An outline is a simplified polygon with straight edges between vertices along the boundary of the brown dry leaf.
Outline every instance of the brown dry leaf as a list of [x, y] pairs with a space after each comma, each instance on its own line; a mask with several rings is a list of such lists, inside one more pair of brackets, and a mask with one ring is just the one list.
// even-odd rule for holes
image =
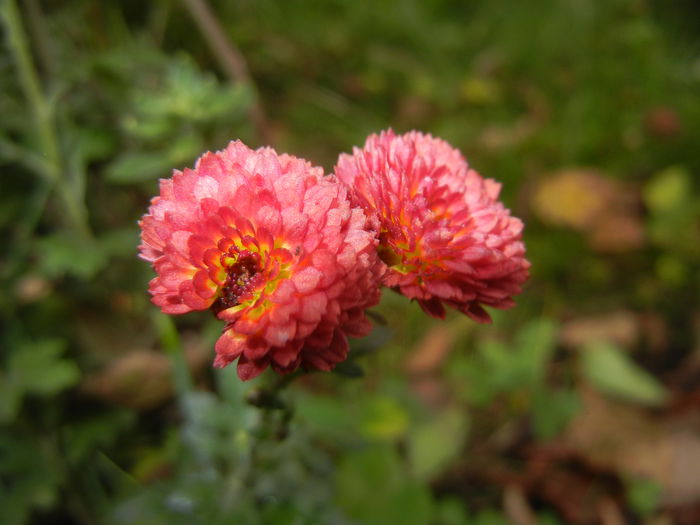
[[122, 291], [116, 291], [110, 295], [110, 305], [114, 311], [122, 313], [129, 313], [134, 310], [135, 304], [134, 298], [132, 294]]
[[700, 353], [700, 311], [695, 311], [691, 313], [691, 326], [693, 330], [694, 336], [695, 348], [695, 352]]
[[597, 466], [620, 472], [626, 475], [643, 477], [654, 481], [662, 487], [662, 502], [667, 505], [680, 505], [698, 501], [700, 497], [700, 436], [697, 431], [697, 422], [687, 418], [672, 422], [665, 421], [636, 406], [612, 401], [603, 397], [591, 389], [583, 388], [581, 392], [584, 408], [570, 426], [565, 438], [569, 445]]
[[669, 331], [667, 323], [659, 313], [653, 312], [640, 313], [638, 318], [642, 332], [642, 337], [648, 347], [655, 352], [663, 353], [668, 348], [669, 340]]
[[101, 364], [107, 364], [118, 356], [122, 356], [134, 349], [148, 348], [155, 344], [155, 337], [152, 331], [147, 329], [137, 320], [125, 316], [113, 315], [106, 315], [101, 311], [85, 309], [75, 319], [75, 334], [79, 339], [81, 347], [89, 357], [91, 362]]
[[439, 377], [435, 375], [422, 375], [410, 378], [410, 388], [417, 398], [421, 399], [426, 406], [440, 410], [444, 409], [445, 404], [449, 402], [450, 396], [446, 383]]
[[[87, 377], [81, 388], [83, 392], [107, 402], [141, 411], [146, 411], [157, 407], [170, 399], [174, 393], [172, 379], [171, 360], [167, 355], [148, 350], [135, 350], [114, 360], [100, 371]], [[210, 351], [193, 339], [185, 339], [185, 358], [192, 374], [196, 376], [211, 360]]]
[[[526, 83], [517, 86], [518, 95], [527, 108], [527, 112], [516, 120], [505, 125], [492, 125], [486, 127], [477, 139], [480, 146], [485, 149], [495, 152], [516, 148], [522, 145], [537, 133], [540, 128], [548, 121], [551, 112], [550, 101], [537, 87]], [[492, 103], [498, 99], [500, 86], [482, 83], [471, 82], [464, 84], [462, 89], [465, 100], [475, 102], [474, 97], [484, 99], [479, 93], [491, 92], [486, 101]], [[490, 58], [486, 58], [475, 68], [481, 71], [482, 79], [488, 79], [500, 65], [501, 59], [494, 56]]]
[[696, 432], [689, 430], [679, 430], [670, 434], [664, 444], [664, 452], [669, 458], [669, 469], [666, 473], [669, 478], [669, 486], [667, 487], [666, 502], [670, 504], [698, 503], [700, 499], [700, 438]]
[[479, 137], [478, 140], [480, 146], [485, 149], [496, 152], [517, 147], [528, 139], [536, 132], [538, 125], [536, 121], [528, 117], [517, 120], [514, 124], [506, 126], [493, 125], [486, 127]]
[[566, 346], [577, 348], [594, 341], [608, 341], [629, 349], [638, 342], [641, 329], [638, 318], [632, 312], [625, 310], [614, 311], [599, 315], [584, 317], [579, 317], [565, 323], [560, 332], [560, 343]]
[[537, 525], [538, 521], [536, 516], [532, 509], [522, 488], [514, 484], [510, 484], [505, 488], [503, 496], [503, 505], [504, 511], [510, 522], [514, 525]]
[[612, 498], [607, 497], [600, 500], [598, 507], [598, 513], [600, 517], [600, 523], [603, 525], [625, 525], [627, 522], [618, 505]]
[[618, 210], [614, 209], [600, 215], [593, 226], [588, 236], [591, 248], [599, 252], [610, 253], [622, 253], [635, 250], [643, 246], [646, 240], [644, 227], [638, 214], [631, 213], [625, 210]]
[[15, 288], [15, 294], [19, 303], [31, 303], [39, 301], [45, 298], [52, 290], [52, 283], [45, 278], [38, 275], [25, 275], [17, 281]]
[[414, 124], [418, 127], [422, 121], [423, 122], [434, 112], [434, 108], [429, 101], [425, 100], [424, 98], [412, 95], [407, 95], [399, 98], [397, 109], [397, 118], [403, 122], [409, 124]]
[[630, 185], [626, 185], [610, 179], [591, 169], [567, 169], [542, 179], [536, 187], [531, 199], [531, 205], [534, 211], [543, 222], [553, 226], [567, 227], [586, 234], [591, 247], [596, 251], [608, 253], [618, 253], [637, 249], [645, 243], [644, 229], [639, 206], [640, 199], [638, 190]]
[[676, 110], [666, 106], [658, 106], [650, 109], [646, 115], [644, 125], [647, 132], [654, 137], [668, 139], [676, 137], [681, 133], [682, 129], [680, 118]]
[[672, 525], [698, 525], [700, 522], [700, 503], [696, 503], [680, 508], [673, 509], [672, 514], [673, 518]]
[[406, 361], [405, 368], [408, 373], [415, 374], [429, 373], [434, 372], [441, 366], [448, 354], [454, 342], [456, 336], [455, 331], [444, 324], [434, 324], [426, 334], [416, 345]]
[[185, 350], [185, 358], [192, 374], [196, 376], [200, 374], [202, 370], [212, 365], [214, 349], [203, 344], [201, 336], [198, 333], [189, 331], [182, 334], [182, 344]]
[[171, 397], [173, 392], [172, 381], [171, 363], [167, 356], [146, 350], [137, 350], [117, 359], [101, 371], [88, 377], [82, 385], [82, 390], [86, 393], [108, 402], [138, 410], [148, 410], [156, 407]]
[[594, 170], [578, 169], [570, 169], [559, 172], [540, 181], [532, 197], [532, 206], [534, 211], [543, 222], [551, 225], [568, 227], [580, 231], [590, 228], [602, 212], [611, 205], [615, 191], [613, 182]]
[[558, 467], [550, 465], [545, 475], [538, 479], [534, 490], [539, 496], [553, 506], [562, 517], [565, 523], [587, 525], [597, 522], [596, 504], [601, 496], [611, 489], [603, 485], [599, 485], [589, 473], [577, 472], [568, 465], [563, 465]]
[[448, 324], [434, 324], [414, 347], [406, 360], [404, 367], [409, 376], [410, 386], [414, 393], [430, 407], [441, 407], [447, 400], [449, 396], [445, 381], [440, 376], [441, 367], [453, 346], [456, 338], [473, 327], [468, 322], [460, 318]]
[[644, 410], [635, 406], [606, 399], [592, 389], [583, 387], [580, 392], [583, 403], [583, 409], [570, 425], [566, 434], [566, 442], [581, 453], [593, 463], [602, 468], [615, 470], [620, 464], [621, 457], [632, 447], [645, 446], [659, 441], [663, 435], [660, 423], [647, 415]]
[[644, 521], [644, 525], [674, 525], [672, 518], [666, 514], [660, 514], [662, 515], [652, 517]]
[[447, 390], [444, 383], [437, 375], [455, 340], [455, 332], [443, 324], [435, 324], [416, 345], [406, 361], [405, 368], [409, 375], [410, 389], [428, 406], [439, 407], [448, 399]]

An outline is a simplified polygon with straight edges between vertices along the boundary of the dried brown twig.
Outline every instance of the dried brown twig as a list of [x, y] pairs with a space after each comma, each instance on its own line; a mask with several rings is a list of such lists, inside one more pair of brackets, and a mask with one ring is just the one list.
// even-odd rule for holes
[[[231, 81], [243, 83], [251, 87], [254, 87], [245, 57], [230, 40], [206, 0], [182, 0], [220, 65]], [[260, 140], [266, 144], [270, 141], [269, 130], [263, 109], [256, 94], [249, 111], [250, 118]]]

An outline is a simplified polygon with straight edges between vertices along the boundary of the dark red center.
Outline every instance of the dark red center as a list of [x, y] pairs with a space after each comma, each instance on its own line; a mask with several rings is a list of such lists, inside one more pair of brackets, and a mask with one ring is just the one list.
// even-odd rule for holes
[[389, 232], [383, 229], [379, 236], [378, 256], [384, 263], [391, 267], [400, 264], [402, 260], [401, 256], [394, 250], [390, 242], [391, 238]]
[[[240, 298], [245, 295], [252, 289], [259, 279], [260, 263], [260, 255], [256, 253], [246, 250], [240, 250], [233, 245], [229, 251], [221, 256], [221, 263], [227, 270], [227, 277], [219, 296], [209, 308], [217, 315], [221, 311], [240, 304]], [[232, 258], [235, 262], [229, 263]]]

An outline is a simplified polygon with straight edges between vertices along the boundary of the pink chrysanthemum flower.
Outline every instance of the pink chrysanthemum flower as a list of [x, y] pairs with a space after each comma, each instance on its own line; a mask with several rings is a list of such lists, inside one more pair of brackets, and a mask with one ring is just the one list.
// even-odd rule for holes
[[169, 315], [208, 309], [227, 324], [216, 345], [215, 366], [222, 367], [238, 359], [238, 375], [244, 380], [255, 377], [269, 365], [280, 373], [290, 372], [300, 366], [328, 370], [347, 356], [347, 336], [363, 336], [371, 329], [363, 310], [377, 303], [382, 266], [377, 256], [375, 234], [368, 231], [364, 211], [351, 205], [343, 185], [306, 161], [265, 148], [253, 151], [237, 140], [220, 152], [203, 154], [193, 170], [175, 171], [172, 178], [160, 180], [160, 195], [153, 199], [148, 214], [141, 219], [142, 239], [139, 256], [152, 263], [158, 275], [149, 283], [153, 302]]
[[505, 309], [513, 306], [512, 296], [520, 292], [522, 283], [528, 278], [529, 263], [525, 258], [525, 247], [521, 240], [523, 225], [497, 200], [501, 185], [490, 179], [485, 179], [469, 167], [460, 152], [441, 139], [413, 131], [399, 137], [390, 130], [369, 137], [362, 149], [355, 148], [352, 155], [342, 154], [335, 169], [336, 176], [352, 189], [353, 200], [364, 208], [379, 232], [379, 254], [388, 266], [383, 283], [418, 301], [427, 314], [441, 318], [445, 315], [444, 305], [451, 306], [480, 322], [490, 322], [490, 317], [483, 306]]

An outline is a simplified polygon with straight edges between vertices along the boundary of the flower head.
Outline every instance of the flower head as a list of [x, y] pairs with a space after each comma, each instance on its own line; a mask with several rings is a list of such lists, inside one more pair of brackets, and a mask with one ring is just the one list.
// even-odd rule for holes
[[238, 375], [245, 380], [254, 377], [269, 366], [280, 372], [289, 372], [300, 366], [328, 370], [347, 356], [347, 336], [364, 336], [371, 328], [363, 310], [377, 303], [382, 266], [377, 256], [374, 234], [368, 231], [364, 211], [351, 205], [343, 185], [306, 161], [265, 148], [253, 151], [237, 140], [220, 152], [203, 154], [193, 169], [175, 171], [172, 178], [160, 180], [160, 195], [153, 199], [148, 212], [141, 221], [140, 257], [152, 263], [158, 275], [149, 283], [153, 301], [164, 313], [175, 314], [208, 309], [227, 324], [216, 345], [216, 366], [224, 366], [238, 359]]
[[508, 308], [514, 305], [512, 296], [521, 291], [521, 285], [528, 277], [529, 262], [525, 258], [525, 249], [521, 239], [523, 223], [497, 200], [501, 185], [491, 179], [485, 179], [469, 167], [462, 155], [445, 141], [415, 131], [398, 136], [390, 130], [369, 137], [362, 149], [355, 148], [352, 155], [342, 154], [335, 169], [336, 176], [351, 188], [353, 201], [363, 207], [379, 232], [379, 252], [388, 269], [384, 276], [384, 284], [419, 302], [426, 312], [436, 317], [445, 317], [444, 304], [453, 307], [480, 322], [490, 322], [490, 317], [483, 307]]

